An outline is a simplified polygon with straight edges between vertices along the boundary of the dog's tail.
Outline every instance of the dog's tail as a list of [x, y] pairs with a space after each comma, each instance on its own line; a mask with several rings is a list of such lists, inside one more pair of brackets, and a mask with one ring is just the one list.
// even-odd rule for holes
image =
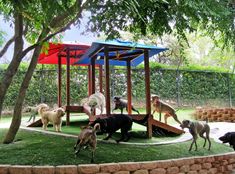
[[138, 120], [132, 119], [135, 123], [142, 124], [146, 123], [149, 117], [149, 115], [146, 115], [142, 120]]
[[99, 129], [100, 131], [100, 124], [98, 123], [96, 123], [93, 128], [93, 131], [91, 132], [95, 132], [94, 133], [98, 131]]

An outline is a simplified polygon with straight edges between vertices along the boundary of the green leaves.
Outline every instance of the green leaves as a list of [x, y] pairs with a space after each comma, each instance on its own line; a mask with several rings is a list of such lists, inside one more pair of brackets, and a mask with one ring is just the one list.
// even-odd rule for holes
[[232, 1], [213, 1], [215, 0], [201, 1], [188, 0], [174, 1], [164, 0], [160, 1], [152, 0], [131, 0], [127, 1], [123, 0], [116, 1], [108, 0], [106, 1], [94, 0], [89, 5], [88, 10], [91, 11], [90, 24], [90, 30], [98, 32], [104, 32], [108, 38], [113, 37], [118, 37], [121, 30], [126, 30], [135, 34], [136, 35], [140, 35], [153, 34], [161, 36], [167, 33], [172, 33], [174, 28], [177, 32], [178, 36], [186, 40], [185, 33], [196, 31], [200, 25], [206, 31], [209, 36], [215, 39], [218, 32], [221, 33], [221, 38], [226, 45], [235, 44], [234, 17], [234, 5]]

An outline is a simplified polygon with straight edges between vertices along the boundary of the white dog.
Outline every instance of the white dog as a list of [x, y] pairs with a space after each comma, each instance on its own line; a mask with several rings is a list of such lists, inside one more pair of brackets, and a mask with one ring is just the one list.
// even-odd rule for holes
[[103, 112], [103, 111], [105, 104], [105, 97], [102, 93], [98, 92], [95, 93], [90, 96], [89, 95], [88, 102], [87, 101], [88, 105], [91, 109], [91, 113], [94, 115], [95, 108], [99, 108], [101, 111], [101, 115]]
[[62, 108], [58, 108], [52, 111], [45, 110], [44, 106], [43, 108], [42, 106], [40, 109], [39, 107], [38, 113], [40, 114], [43, 126], [43, 129], [46, 130], [47, 128], [48, 123], [51, 122], [53, 125], [54, 129], [58, 132], [62, 131], [61, 130], [62, 118], [65, 114], [65, 110]]

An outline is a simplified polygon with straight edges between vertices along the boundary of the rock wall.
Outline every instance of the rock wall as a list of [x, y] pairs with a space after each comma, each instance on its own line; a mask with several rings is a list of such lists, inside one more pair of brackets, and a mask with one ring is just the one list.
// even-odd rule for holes
[[212, 156], [200, 157], [183, 158], [179, 159], [165, 160], [156, 161], [136, 162], [124, 162], [116, 163], [94, 164], [78, 165], [56, 166], [28, 166], [6, 165], [0, 165], [0, 174], [235, 174], [235, 152], [232, 153], [229, 153]]
[[212, 121], [218, 122], [217, 121], [221, 122], [225, 121], [226, 122], [235, 122], [235, 108], [197, 108], [195, 114], [195, 118], [198, 120], [205, 120], [207, 117], [210, 123]]

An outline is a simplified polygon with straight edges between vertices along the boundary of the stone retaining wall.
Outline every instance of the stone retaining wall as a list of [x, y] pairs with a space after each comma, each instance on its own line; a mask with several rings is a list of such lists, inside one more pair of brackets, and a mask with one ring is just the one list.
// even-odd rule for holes
[[116, 163], [94, 164], [79, 165], [55, 166], [29, 166], [7, 165], [0, 165], [0, 174], [96, 174], [94, 173], [101, 174], [178, 174], [176, 173], [183, 174], [235, 174], [235, 152], [229, 153], [220, 155], [201, 157], [175, 159], [169, 160], [152, 161], [140, 162], [126, 162]]
[[219, 122], [223, 121], [228, 122], [235, 122], [235, 108], [197, 108], [195, 114], [195, 118], [198, 120], [206, 120], [204, 119], [208, 118], [209, 122], [219, 121]]

